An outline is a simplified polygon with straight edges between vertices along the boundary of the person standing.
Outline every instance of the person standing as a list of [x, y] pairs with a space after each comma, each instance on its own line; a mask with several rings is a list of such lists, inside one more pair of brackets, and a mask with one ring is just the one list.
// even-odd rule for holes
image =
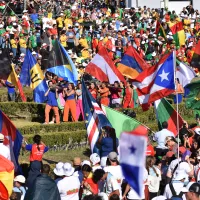
[[49, 122], [49, 114], [51, 109], [53, 109], [56, 121], [56, 124], [59, 124], [60, 123], [60, 119], [58, 107], [58, 101], [57, 103], [58, 95], [58, 90], [56, 87], [55, 91], [53, 87], [52, 89], [53, 84], [52, 81], [49, 81], [48, 84], [49, 88], [45, 94], [46, 98], [47, 96], [47, 101], [45, 109], [45, 123], [43, 124], [48, 124], [53, 123], [55, 122]]
[[77, 118], [76, 119], [78, 120], [81, 113], [82, 117], [83, 120], [84, 118], [84, 116], [82, 102], [82, 85], [80, 82], [78, 85], [78, 89], [76, 91], [77, 100], [76, 105], [76, 116]]
[[64, 96], [66, 100], [65, 104], [64, 109], [63, 121], [66, 122], [68, 121], [69, 114], [69, 110], [71, 112], [72, 120], [73, 121], [77, 121], [76, 114], [76, 109], [75, 92], [75, 88], [73, 83], [70, 83], [69, 82], [67, 90], [66, 87], [63, 92], [63, 98]]
[[176, 89], [174, 99], [174, 104], [177, 104], [178, 102], [178, 104], [182, 102], [182, 95], [184, 94], [184, 90], [183, 87], [180, 83], [179, 78], [176, 78], [176, 82], [175, 80], [176, 85]]
[[123, 108], [133, 108], [133, 97], [132, 99], [133, 94], [133, 90], [131, 86], [131, 84], [128, 80], [127, 82], [127, 85], [126, 86], [124, 100], [123, 104]]
[[109, 98], [108, 97], [110, 93], [109, 89], [104, 81], [101, 86], [100, 88], [99, 86], [100, 100], [100, 104], [102, 104], [106, 106], [110, 105], [109, 104]]

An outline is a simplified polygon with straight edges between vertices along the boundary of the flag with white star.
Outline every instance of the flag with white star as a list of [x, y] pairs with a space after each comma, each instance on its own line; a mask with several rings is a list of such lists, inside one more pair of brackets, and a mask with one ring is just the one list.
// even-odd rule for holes
[[88, 138], [92, 152], [96, 152], [96, 143], [99, 137], [100, 132], [101, 134], [101, 129], [106, 126], [111, 127], [112, 127], [106, 116], [96, 101], [88, 90], [84, 82], [84, 80], [82, 80], [82, 100], [84, 115], [85, 123], [87, 131]]
[[145, 70], [134, 80], [133, 85], [137, 87], [139, 101], [143, 108], [143, 110], [147, 110], [148, 109], [150, 104], [157, 100], [167, 96], [171, 94], [175, 91], [175, 73], [176, 57], [175, 52], [173, 52], [163, 56], [155, 66], [151, 67], [150, 67]]

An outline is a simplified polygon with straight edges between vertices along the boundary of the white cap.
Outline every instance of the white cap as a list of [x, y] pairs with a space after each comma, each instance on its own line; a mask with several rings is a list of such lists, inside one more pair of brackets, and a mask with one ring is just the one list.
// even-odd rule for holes
[[68, 52], [67, 50], [68, 54], [72, 54], [72, 50], [68, 50]]
[[108, 39], [111, 39], [113, 37], [109, 36], [108, 35]]
[[61, 13], [60, 16], [63, 16], [65, 14]]
[[81, 166], [86, 165], [84, 164], [91, 166], [91, 165], [90, 161], [86, 160], [84, 160], [83, 162], [82, 160]]
[[49, 46], [46, 44], [46, 43], [43, 43], [41, 47]]
[[100, 37], [100, 40], [103, 40], [103, 37]]
[[154, 58], [156, 56], [156, 52], [153, 52], [152, 55]]
[[23, 13], [27, 13], [29, 11], [27, 10], [23, 10]]
[[23, 53], [21, 53], [20, 56], [21, 57], [25, 56], [25, 54]]
[[63, 170], [64, 163], [60, 162], [56, 164], [56, 168], [53, 170], [54, 172], [57, 176], [62, 176], [66, 173], [64, 173], [64, 168]]
[[142, 41], [141, 44], [145, 44], [145, 41]]
[[75, 26], [79, 26], [79, 23], [75, 23]]
[[14, 180], [16, 182], [25, 183], [26, 180], [24, 176], [23, 175], [19, 175], [15, 177]]
[[38, 54], [34, 51], [33, 50], [32, 55], [36, 55]]
[[0, 141], [3, 141], [4, 140], [4, 136], [1, 132], [0, 134]]
[[0, 24], [0, 28], [3, 28], [3, 24]]
[[188, 46], [188, 47], [192, 47], [193, 46], [193, 42], [190, 42]]
[[68, 176], [72, 176], [75, 170], [70, 163], [65, 163], [63, 167], [64, 171], [64, 175]]
[[100, 157], [97, 153], [93, 153], [92, 155], [91, 153], [90, 160], [93, 166], [94, 165], [95, 165], [100, 162]]

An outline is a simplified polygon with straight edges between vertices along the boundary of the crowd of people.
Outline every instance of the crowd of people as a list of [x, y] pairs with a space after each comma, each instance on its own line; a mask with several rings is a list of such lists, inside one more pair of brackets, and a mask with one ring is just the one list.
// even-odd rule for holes
[[[139, 106], [136, 87], [126, 78], [126, 84], [116, 81], [113, 85], [93, 79], [89, 74], [85, 73], [86, 66], [102, 47], [106, 48], [110, 57], [116, 65], [120, 62], [128, 46], [132, 45], [149, 66], [155, 65], [164, 53], [176, 50], [177, 58], [191, 66], [192, 56], [196, 45], [199, 40], [200, 16], [199, 12], [190, 5], [182, 9], [181, 13], [164, 9], [151, 9], [146, 6], [135, 8], [124, 8], [124, 1], [116, 2], [87, 1], [65, 0], [61, 1], [53, 0], [48, 1], [38, 0], [29, 0], [27, 6], [27, 10], [23, 10], [23, 5], [21, 1], [12, 0], [8, 2], [1, 1], [4, 8], [0, 17], [0, 49], [9, 48], [11, 58], [15, 66], [16, 73], [20, 76], [21, 69], [23, 64], [27, 49], [31, 50], [32, 54], [44, 73], [49, 88], [45, 94], [47, 100], [45, 110], [45, 124], [84, 120], [82, 101], [82, 86], [79, 80], [77, 86], [64, 80], [56, 75], [46, 71], [49, 55], [56, 40], [60, 41], [61, 45], [66, 49], [77, 69], [80, 80], [83, 75], [87, 77], [86, 83], [91, 94], [98, 103], [115, 108], [135, 108]], [[63, 200], [119, 200], [123, 199], [132, 200], [163, 200], [168, 199], [175, 200], [197, 200], [200, 196], [200, 176], [199, 171], [200, 167], [199, 136], [196, 126], [189, 126], [186, 122], [180, 131], [180, 142], [175, 138], [173, 133], [168, 130], [168, 122], [163, 122], [162, 129], [153, 136], [158, 145], [154, 147], [149, 139], [146, 154], [146, 166], [144, 166], [144, 176], [142, 192], [142, 196], [138, 196], [135, 190], [127, 182], [123, 176], [120, 164], [120, 156], [118, 150], [119, 142], [115, 134], [115, 130], [106, 128], [97, 141], [100, 148], [100, 154], [93, 153], [88, 160], [82, 160], [78, 157], [74, 158], [73, 163], [58, 162], [52, 173], [49, 165], [42, 163], [43, 154], [48, 151], [48, 147], [42, 142], [41, 136], [35, 135], [33, 139], [33, 144], [28, 144], [24, 141], [21, 147], [30, 152], [30, 169], [27, 177], [20, 175], [14, 177], [13, 190], [10, 200], [38, 200], [42, 199]], [[185, 41], [180, 46], [176, 44], [169, 26], [179, 21], [183, 22]], [[1, 85], [8, 88], [8, 100], [16, 101], [15, 86], [6, 80], [1, 80]], [[4, 135], [0, 134], [0, 155], [11, 161], [9, 149], [3, 143]], [[155, 34], [157, 21], [162, 24], [166, 37]], [[177, 78], [176, 83], [180, 98], [185, 91]], [[54, 114], [51, 120], [49, 114], [52, 108]], [[198, 68], [193, 68], [198, 76]]]

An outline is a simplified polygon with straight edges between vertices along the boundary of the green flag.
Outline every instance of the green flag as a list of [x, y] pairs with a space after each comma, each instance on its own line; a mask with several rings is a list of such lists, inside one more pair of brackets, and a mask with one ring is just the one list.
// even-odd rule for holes
[[121, 133], [124, 132], [130, 132], [135, 130], [136, 129], [140, 129], [140, 132], [144, 131], [145, 132], [146, 132], [148, 128], [136, 120], [132, 118], [127, 116], [120, 112], [110, 108], [103, 105], [102, 104], [102, 108], [108, 119], [114, 129], [115, 129], [116, 133], [116, 137], [119, 138]]

